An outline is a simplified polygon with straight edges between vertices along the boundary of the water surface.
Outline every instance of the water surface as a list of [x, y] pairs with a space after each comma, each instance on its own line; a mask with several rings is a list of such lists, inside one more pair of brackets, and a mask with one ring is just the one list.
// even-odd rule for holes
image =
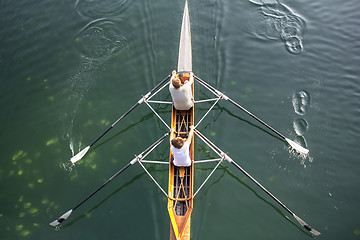
[[[169, 221], [166, 198], [138, 165], [134, 165], [78, 209], [57, 230], [47, 225], [79, 202], [163, 134], [167, 129], [143, 103], [92, 148], [78, 165], [70, 166], [69, 158], [93, 141], [148, 91], [176, 68], [181, 20], [184, 2], [111, 0], [21, 1], [3, 0], [0, 4], [0, 108], [2, 159], [0, 165], [0, 238], [6, 239], [167, 239], [169, 235]], [[289, 150], [285, 143], [241, 111], [222, 101], [199, 126], [200, 130], [267, 188], [296, 214], [323, 234], [318, 239], [360, 239], [359, 170], [358, 166], [360, 127], [359, 80], [360, 44], [360, 8], [357, 1], [282, 1], [270, 0], [228, 1], [189, 1], [193, 48], [193, 67], [195, 74], [222, 91], [283, 134], [310, 149], [309, 157], [303, 158]], [[312, 239], [299, 226], [294, 219], [247, 178], [227, 163], [223, 163], [195, 199], [192, 228], [193, 239]], [[163, 187], [167, 190], [167, 169], [163, 166], [148, 166], [150, 171]], [[166, 161], [168, 157], [168, 142], [164, 141], [148, 158]], [[197, 138], [195, 155], [200, 159], [216, 156]], [[207, 164], [196, 167], [196, 188], [215, 165]], [[167, 122], [171, 119], [169, 107], [155, 106]], [[196, 98], [213, 97], [197, 83]], [[201, 118], [209, 104], [197, 105], [197, 118]], [[166, 90], [159, 97], [170, 100]]]

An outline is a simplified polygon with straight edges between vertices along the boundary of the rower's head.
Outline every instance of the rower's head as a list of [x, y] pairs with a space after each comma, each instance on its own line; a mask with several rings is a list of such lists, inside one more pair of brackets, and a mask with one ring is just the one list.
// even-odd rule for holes
[[172, 85], [173, 85], [175, 89], [179, 89], [181, 85], [181, 81], [176, 75], [172, 80]]
[[180, 149], [181, 149], [185, 142], [185, 141], [184, 139], [180, 137], [175, 137], [177, 138], [172, 139], [171, 143], [175, 148]]

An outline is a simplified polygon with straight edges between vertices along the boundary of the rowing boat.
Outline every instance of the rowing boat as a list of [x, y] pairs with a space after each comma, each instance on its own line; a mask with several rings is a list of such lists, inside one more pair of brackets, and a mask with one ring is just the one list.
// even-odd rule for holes
[[[193, 207], [193, 198], [194, 164], [192, 163], [190, 167], [176, 167], [173, 163], [173, 156], [170, 150], [169, 164], [168, 203], [168, 210], [170, 218], [170, 240], [178, 240], [176, 239], [186, 240], [190, 239], [190, 218]], [[187, 0], [185, 4], [182, 23], [180, 38], [177, 74], [182, 83], [189, 80], [192, 69], [191, 35], [190, 26], [190, 21]], [[172, 105], [171, 126], [175, 131], [174, 135], [187, 138], [190, 128], [190, 126], [194, 124], [194, 106], [188, 110], [178, 110]], [[194, 139], [192, 139], [190, 147], [190, 154], [192, 161], [194, 158]], [[194, 84], [192, 84], [192, 92], [194, 97]]]
[[[171, 222], [170, 231], [170, 240], [178, 240], [176, 239], [186, 240], [190, 239], [190, 218], [193, 207], [193, 198], [194, 164], [192, 163], [190, 167], [176, 167], [173, 163], [173, 156], [170, 150], [169, 164], [168, 203], [168, 210]], [[180, 38], [177, 75], [183, 83], [189, 79], [192, 68], [191, 36], [189, 15], [187, 2], [186, 0], [183, 16]], [[175, 131], [176, 136], [187, 138], [190, 128], [190, 126], [194, 124], [194, 106], [188, 110], [177, 110], [173, 105], [172, 112], [171, 126]], [[190, 154], [192, 161], [194, 158], [194, 140], [192, 139], [190, 147]], [[192, 84], [192, 92], [194, 97], [194, 84]]]
[[[152, 98], [169, 84], [170, 74], [150, 91], [139, 99], [134, 105], [119, 118], [103, 133], [91, 144], [86, 147], [69, 160], [74, 164], [83, 158], [92, 146], [97, 142], [117, 124], [139, 105], [145, 103], [168, 129], [175, 129], [164, 134], [156, 141], [130, 161], [130, 162], [112, 176], [104, 183], [71, 209], [49, 224], [52, 226], [57, 226], [67, 219], [73, 212], [114, 179], [131, 166], [138, 163], [154, 182], [168, 200], [167, 206], [170, 218], [170, 240], [189, 240], [191, 236], [191, 215], [193, 208], [193, 199], [223, 161], [231, 163], [270, 197], [297, 220], [299, 224], [316, 237], [320, 233], [311, 227], [293, 212], [238, 164], [227, 154], [225, 153], [196, 128], [220, 100], [226, 100], [256, 120], [277, 135], [293, 149], [302, 155], [306, 155], [309, 150], [286, 137], [227, 96], [203, 80], [194, 75], [194, 80], [210, 92], [216, 96], [212, 98], [194, 101], [194, 106], [186, 111], [180, 111], [174, 108], [171, 102], [152, 100]], [[185, 138], [188, 136], [191, 125], [195, 125], [194, 134], [213, 151], [219, 158], [203, 160], [195, 160], [194, 151], [194, 139], [192, 139], [190, 147], [190, 152], [192, 163], [190, 167], [176, 167], [173, 163], [173, 157], [170, 150], [169, 161], [163, 161], [145, 160], [146, 157], [171, 134]], [[178, 60], [177, 75], [183, 83], [190, 78], [190, 73], [192, 73], [192, 56], [190, 22], [188, 4], [186, 0], [184, 9], [181, 29]], [[145, 164], [167, 164], [169, 168], [168, 191], [166, 192], [146, 168]], [[218, 162], [207, 178], [200, 185], [196, 191], [194, 188], [194, 165], [200, 163], [207, 163], [210, 162]], [[172, 106], [171, 122], [170, 127], [150, 104], [168, 104]], [[204, 102], [214, 102], [208, 110], [195, 124], [194, 115], [195, 104]], [[194, 82], [191, 89], [194, 97]]]

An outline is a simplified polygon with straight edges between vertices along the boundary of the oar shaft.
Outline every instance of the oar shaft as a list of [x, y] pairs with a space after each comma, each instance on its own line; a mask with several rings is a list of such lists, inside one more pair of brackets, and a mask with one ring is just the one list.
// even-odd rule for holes
[[138, 102], [134, 105], [125, 113], [112, 124], [109, 128], [94, 141], [90, 146], [90, 147], [92, 146], [99, 140], [107, 133], [120, 121], [125, 117], [134, 109], [141, 103]]
[[[142, 98], [135, 104], [126, 112], [119, 118], [103, 133], [90, 145], [90, 147], [94, 145], [97, 142], [107, 133], [120, 121], [125, 117], [133, 110], [139, 105], [142, 103]], [[153, 88], [150, 92], [145, 95], [145, 97], [149, 97], [152, 94], [162, 85], [170, 78], [170, 75], [169, 75], [165, 78]]]
[[132, 160], [124, 167], [116, 173], [111, 177], [104, 183], [90, 194], [73, 208], [62, 215], [57, 219], [49, 224], [52, 226], [56, 226], [58, 225], [69, 217], [72, 212], [84, 203], [89, 199], [95, 194], [103, 188], [121, 173], [127, 169], [130, 166], [139, 161], [139, 162], [145, 157], [155, 148], [170, 134], [166, 133], [159, 139], [150, 146], [139, 155], [137, 156]]
[[[286, 210], [291, 214], [293, 215], [293, 212], [290, 210], [279, 200], [269, 191], [264, 187], [254, 178], [246, 171], [242, 168], [234, 161], [230, 158], [228, 156], [227, 160], [231, 159], [230, 160], [230, 162], [243, 173], [252, 181], [257, 185], [265, 192], [271, 197], [278, 203]], [[200, 137], [201, 137], [203, 141], [204, 141], [209, 145], [210, 145], [213, 150], [215, 150], [218, 155], [221, 156], [222, 151], [213, 143], [208, 139], [201, 133], [197, 130], [195, 130], [196, 134]]]
[[[126, 170], [129, 166], [133, 165], [136, 161], [132, 160], [132, 161], [127, 164], [127, 165], [117, 172], [99, 187], [90, 194], [83, 200], [75, 206], [72, 210], [74, 210], [84, 203], [85, 202], [95, 194], [109, 183], [121, 173]], [[167, 133], [165, 134], [155, 142], [142, 152], [139, 156], [144, 156], [162, 141], [166, 138], [165, 137], [170, 133]]]
[[279, 136], [283, 139], [285, 140], [285, 136], [283, 135], [272, 127], [256, 116], [240, 105], [234, 101], [232, 99], [228, 98], [228, 101], [232, 103], [234, 105], [240, 109], [245, 112], [259, 122], [264, 125], [269, 129]]
[[195, 76], [195, 79], [199, 81], [201, 83], [206, 86], [219, 96], [223, 96], [224, 99], [227, 100], [240, 109], [249, 115], [262, 124], [268, 128], [283, 139], [286, 140], [285, 136], [276, 130], [259, 118], [243, 107], [231, 99], [227, 96], [222, 93], [212, 86], [203, 80]]
[[218, 147], [203, 135], [197, 130], [195, 128], [195, 133], [212, 149], [220, 156], [224, 158], [229, 162], [231, 163], [237, 168], [244, 174], [259, 187], [274, 200], [288, 212], [308, 231], [310, 232], [315, 236], [321, 235], [319, 234], [321, 233], [314, 229], [300, 218], [296, 215], [268, 190], [263, 186], [247, 172], [234, 161], [226, 154], [221, 151]]
[[110, 178], [99, 187], [90, 194], [83, 200], [75, 206], [72, 210], [74, 210], [76, 209], [90, 198], [100, 190], [104, 187], [115, 178], [121, 173], [127, 169], [127, 168], [133, 164], [129, 163], [128, 164], [116, 173]]

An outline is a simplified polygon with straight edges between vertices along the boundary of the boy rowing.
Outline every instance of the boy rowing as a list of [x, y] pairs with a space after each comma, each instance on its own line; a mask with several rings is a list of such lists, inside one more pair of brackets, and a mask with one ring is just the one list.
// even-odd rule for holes
[[194, 77], [192, 72], [191, 71], [189, 80], [187, 80], [182, 84], [180, 79], [176, 76], [176, 71], [174, 70], [170, 79], [169, 90], [171, 94], [174, 106], [177, 110], [189, 110], [193, 105], [192, 85], [194, 80]]
[[190, 156], [190, 146], [192, 139], [194, 131], [194, 126], [192, 125], [191, 124], [187, 139], [182, 138], [180, 137], [176, 137], [174, 138], [173, 134], [175, 130], [171, 127], [170, 140], [170, 149], [173, 154], [173, 164], [178, 167], [186, 167], [190, 166], [192, 162]]
[[[178, 110], [189, 110], [193, 105], [192, 85], [194, 80], [194, 76], [192, 72], [190, 74], [189, 80], [187, 80], [182, 84], [181, 80], [176, 76], [176, 71], [174, 70], [170, 79], [169, 90], [171, 94], [173, 102], [174, 107]], [[195, 126], [191, 125], [187, 138], [175, 137], [174, 139], [174, 128], [171, 129], [170, 138], [170, 149], [173, 154], [173, 164], [178, 167], [189, 167], [192, 163], [190, 155], [190, 147], [193, 136]]]

